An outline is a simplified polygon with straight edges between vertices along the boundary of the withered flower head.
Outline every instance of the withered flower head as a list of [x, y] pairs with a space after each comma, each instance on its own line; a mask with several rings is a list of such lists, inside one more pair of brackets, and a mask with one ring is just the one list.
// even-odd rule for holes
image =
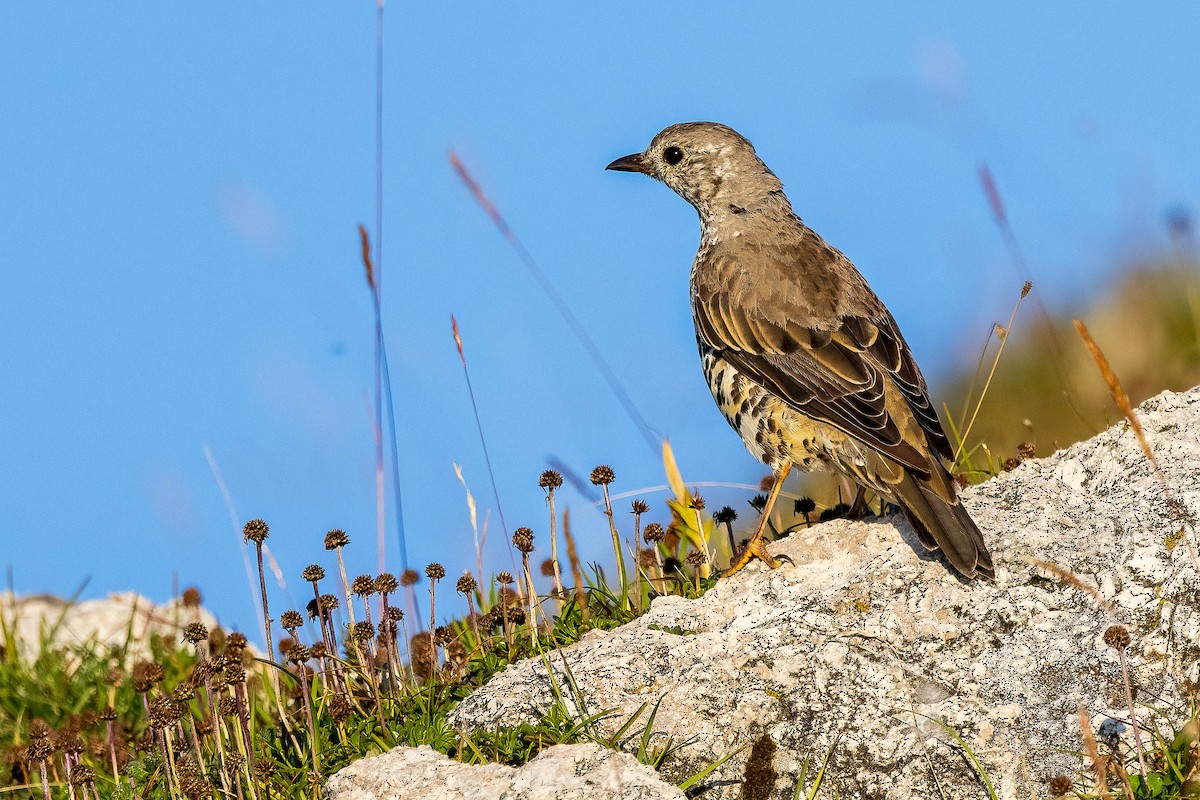
[[691, 507], [697, 510], [704, 510], [706, 506], [706, 502], [705, 499], [693, 490], [691, 494]]
[[374, 625], [365, 621], [361, 621], [355, 623], [352, 629], [352, 637], [360, 641], [368, 641], [375, 637], [376, 631]]
[[186, 607], [191, 608], [195, 608], [200, 606], [202, 602], [202, 598], [200, 590], [194, 586], [185, 588], [182, 594], [182, 604]]
[[511, 573], [507, 571], [502, 571], [496, 575], [496, 580], [503, 585], [506, 585], [514, 583], [514, 579]]
[[340, 529], [332, 529], [326, 533], [324, 540], [324, 546], [326, 550], [334, 550], [338, 548], [347, 546], [351, 541], [345, 531]]
[[665, 531], [661, 524], [653, 522], [645, 526], [643, 533], [643, 537], [646, 542], [650, 544], [655, 544], [661, 541], [665, 535]]
[[404, 618], [404, 612], [400, 608], [394, 607], [388, 607], [388, 617], [393, 622], [398, 622]]
[[302, 573], [302, 579], [311, 582], [317, 582], [325, 578], [326, 573], [323, 567], [317, 564], [313, 564], [306, 567]]
[[196, 643], [207, 640], [208, 636], [208, 632], [207, 627], [197, 622], [188, 624], [184, 630], [184, 640], [191, 643]]
[[539, 487], [546, 489], [553, 490], [561, 487], [563, 483], [562, 475], [557, 470], [549, 469], [541, 473], [539, 480]]
[[227, 644], [228, 646], [237, 647], [245, 647], [248, 642], [247, 637], [242, 633], [236, 631], [228, 635]]
[[1049, 782], [1048, 789], [1051, 796], [1055, 798], [1064, 796], [1073, 789], [1073, 782], [1071, 778], [1062, 774], [1054, 776]]
[[415, 585], [419, 582], [419, 573], [414, 569], [409, 568], [403, 571], [400, 577], [400, 582], [401, 586], [408, 587]]
[[615, 479], [615, 472], [609, 465], [599, 465], [593, 469], [590, 475], [591, 484], [603, 486], [611, 484]]
[[303, 617], [297, 610], [288, 610], [281, 614], [280, 621], [281, 626], [286, 630], [292, 632], [303, 625]]
[[1027, 441], [1023, 441], [1017, 445], [1017, 452], [1019, 457], [1023, 459], [1031, 459], [1036, 457], [1036, 446], [1033, 442]]
[[323, 612], [328, 613], [340, 607], [340, 600], [336, 595], [330, 594], [323, 594], [320, 598], [320, 607]]
[[647, 513], [649, 510], [649, 506], [647, 502], [641, 499], [634, 499], [631, 505], [633, 514], [640, 514]]
[[456, 591], [463, 594], [467, 594], [475, 590], [477, 586], [475, 579], [468, 573], [466, 573], [456, 580]]
[[733, 508], [729, 506], [723, 506], [713, 514], [714, 521], [719, 524], [726, 524], [731, 523], [737, 519], [737, 515]]
[[794, 513], [799, 514], [808, 514], [815, 510], [816, 504], [814, 500], [810, 497], [805, 496], [796, 500], [794, 504]]
[[303, 664], [312, 658], [312, 652], [307, 646], [297, 644], [291, 648], [287, 655], [288, 661], [298, 664]]
[[555, 562], [551, 557], [543, 561], [540, 566], [540, 572], [543, 577], [553, 577], [555, 574]]
[[257, 544], [262, 544], [269, 535], [269, 526], [261, 519], [257, 518], [251, 520], [245, 524], [243, 531], [244, 535], [244, 541], [253, 541]]
[[425, 573], [428, 578], [433, 581], [437, 581], [445, 577], [445, 569], [439, 562], [432, 562], [425, 568]]
[[764, 494], [756, 494], [749, 502], [754, 509], [760, 512], [765, 508], [767, 501], [767, 496]]
[[534, 533], [529, 527], [520, 527], [514, 532], [512, 541], [514, 546], [519, 551], [527, 554], [533, 550]]
[[363, 574], [355, 577], [351, 583], [351, 591], [356, 595], [362, 597], [373, 595], [375, 591], [374, 580], [370, 575]]
[[1106, 630], [1103, 637], [1105, 644], [1115, 649], [1122, 650], [1128, 647], [1131, 641], [1131, 637], [1127, 627], [1120, 625], [1113, 625]]
[[377, 593], [388, 594], [394, 592], [399, 586], [399, 582], [394, 574], [387, 572], [382, 572], [375, 578], [374, 587]]
[[697, 549], [693, 549], [689, 553], [686, 558], [687, 563], [694, 566], [704, 564], [707, 560], [706, 554], [702, 551]]
[[196, 694], [195, 687], [189, 683], [185, 682], [176, 686], [171, 694], [171, 698], [178, 703], [185, 703], [195, 698]]

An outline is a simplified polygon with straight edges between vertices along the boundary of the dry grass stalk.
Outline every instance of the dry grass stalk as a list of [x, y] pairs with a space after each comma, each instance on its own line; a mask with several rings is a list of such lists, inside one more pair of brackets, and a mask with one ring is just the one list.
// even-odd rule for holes
[[[1000, 343], [990, 369], [988, 376], [970, 419], [965, 428], [954, 456], [956, 463], [960, 456], [988, 392], [1013, 327], [1014, 321], [1023, 301], [1030, 294], [1033, 284], [1027, 280], [1023, 285], [1018, 299], [1011, 314], [1006, 327], [995, 325], [992, 330], [997, 336]], [[991, 333], [989, 331], [989, 342]], [[987, 346], [985, 341], [985, 352]]]
[[1184, 505], [1174, 491], [1151, 446], [1129, 398], [1104, 354], [1082, 321], [1077, 318], [1072, 321], [1098, 368], [1116, 405], [1128, 421], [1143, 452], [1153, 469], [1165, 492], [1167, 504], [1182, 526], [1183, 537], [1196, 570], [1200, 575], [1200, 557], [1192, 536], [1192, 520]]
[[1072, 572], [1053, 563], [1033, 557], [1024, 557], [1027, 562], [1050, 573], [1055, 577], [1090, 596], [1107, 612], [1116, 616], [1116, 609], [1096, 588], [1088, 585]]
[[581, 613], [582, 620], [586, 622], [589, 617], [585, 592], [583, 588], [583, 578], [581, 564], [576, 550], [575, 541], [570, 529], [569, 514], [569, 508], [563, 512], [563, 533], [567, 548], [568, 559], [570, 563], [574, 582], [574, 596]]
[[1107, 785], [1107, 770], [1108, 758], [1101, 755], [1092, 730], [1091, 719], [1082, 703], [1078, 708], [1078, 716], [1082, 734], [1084, 750], [1091, 762], [1096, 778], [1096, 787], [1101, 800], [1112, 800]]

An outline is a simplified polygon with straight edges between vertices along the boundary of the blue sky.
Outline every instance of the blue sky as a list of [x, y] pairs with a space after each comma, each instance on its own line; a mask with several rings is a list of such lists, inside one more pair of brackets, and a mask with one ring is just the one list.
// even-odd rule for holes
[[[929, 376], [975, 354], [991, 319], [1006, 318], [1020, 284], [979, 190], [978, 164], [990, 165], [1046, 303], [1074, 306], [1101, 289], [1124, 257], [1164, 248], [1163, 213], [1200, 200], [1200, 65], [1195, 46], [1200, 6], [1179, 2], [1098, 9], [1095, 4], [761, 3], [738, 10], [726, 3], [472, 4], [449, 2], [385, 7], [384, 317], [395, 385], [408, 548], [414, 565], [441, 560], [452, 576], [473, 563], [471, 526], [453, 464], [459, 463], [484, 512], [493, 505], [448, 316], [458, 316], [508, 524], [534, 527], [544, 557], [546, 521], [537, 475], [554, 457], [580, 471], [611, 462], [621, 491], [662, 483], [662, 471], [561, 319], [452, 173], [446, 152], [458, 151], [603, 350], [646, 419], [670, 438], [688, 480], [756, 483], [763, 472], [717, 414], [697, 369], [685, 278], [699, 236], [694, 211], [660, 184], [602, 170], [611, 159], [642, 148], [666, 124], [697, 119], [721, 120], [751, 137], [807, 222], [851, 256], [893, 310]], [[49, 4], [24, 2], [0, 9], [0, 370], [0, 553], [18, 591], [69, 593], [89, 575], [88, 596], [130, 588], [164, 600], [175, 581], [198, 585], [226, 623], [254, 626], [236, 532], [205, 455], [208, 447], [242, 520], [261, 515], [273, 526], [270, 542], [293, 591], [304, 564], [326, 560], [320, 539], [333, 526], [351, 533], [350, 572], [375, 571], [371, 313], [354, 226], [374, 223], [374, 3]], [[586, 556], [605, 558], [607, 530], [581, 496], [566, 491]], [[488, 563], [507, 567], [494, 514]], [[745, 505], [745, 493], [714, 491], [711, 501]]]

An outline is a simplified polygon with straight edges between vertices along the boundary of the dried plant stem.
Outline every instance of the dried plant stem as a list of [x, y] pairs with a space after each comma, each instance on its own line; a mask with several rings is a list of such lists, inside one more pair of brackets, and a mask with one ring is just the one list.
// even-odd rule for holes
[[547, 501], [549, 509], [551, 556], [553, 566], [556, 596], [561, 599], [565, 597], [557, 548], [557, 540], [555, 498], [555, 487], [549, 487], [547, 493]]
[[429, 630], [431, 654], [431, 671], [432, 675], [436, 675], [439, 670], [439, 665], [437, 651], [435, 613], [435, 587], [436, 581], [431, 579], [429, 584], [430, 606], [430, 621]]
[[954, 455], [954, 461], [957, 462], [967, 441], [972, 428], [988, 392], [1013, 326], [1014, 321], [1023, 301], [1029, 294], [1032, 288], [1032, 282], [1026, 281], [1023, 286], [1018, 299], [1009, 318], [1007, 327], [1002, 329], [997, 326], [993, 328], [997, 335], [1000, 343], [983, 388], [970, 419], [964, 430], [957, 449]]
[[605, 508], [604, 512], [608, 520], [621, 590], [623, 607], [628, 608], [627, 576], [623, 553], [620, 543], [619, 534], [616, 527], [607, 483], [603, 484], [602, 488]]
[[531, 644], [536, 652], [537, 646], [538, 627], [536, 613], [539, 607], [538, 596], [533, 583], [529, 562], [529, 556], [527, 552], [522, 552], [522, 559], [523, 572], [528, 593], [527, 600], [528, 622], [530, 628]]
[[1107, 782], [1107, 759], [1100, 755], [1098, 747], [1093, 734], [1091, 720], [1085, 708], [1081, 703], [1078, 707], [1078, 716], [1081, 729], [1084, 749], [1092, 763], [1093, 770], [1096, 777], [1098, 794], [1102, 800], [1111, 800], [1111, 795], [1108, 791]]
[[[708, 578], [711, 574], [711, 568], [710, 563], [713, 556], [709, 542], [709, 538], [706, 534], [701, 509], [693, 504], [693, 509], [696, 520], [697, 530], [700, 539], [704, 546], [704, 550], [705, 560], [697, 569], [698, 578]], [[697, 591], [699, 590], [697, 581]]]
[[[263, 561], [263, 545], [262, 541], [256, 541], [257, 563], [260, 583], [261, 599], [268, 657], [271, 662], [275, 661], [272, 633], [272, 619], [269, 612], [268, 599], [265, 581], [265, 575]], [[279, 693], [279, 685], [277, 672], [271, 671], [272, 683], [277, 696]]]
[[349, 618], [351, 627], [356, 623], [352, 598], [351, 585], [348, 579], [341, 546], [335, 547], [335, 549]]
[[1128, 672], [1125, 651], [1125, 647], [1116, 647], [1119, 657], [1124, 687], [1134, 734], [1141, 778], [1145, 781], [1147, 776], [1147, 770], [1143, 752], [1143, 745], [1140, 732], [1140, 727], [1136, 714]]
[[574, 596], [581, 613], [581, 618], [585, 623], [589, 618], [589, 613], [583, 579], [581, 563], [576, 550], [575, 542], [570, 530], [569, 510], [564, 510], [563, 521], [563, 531], [568, 553], [568, 559], [571, 566], [574, 584]]

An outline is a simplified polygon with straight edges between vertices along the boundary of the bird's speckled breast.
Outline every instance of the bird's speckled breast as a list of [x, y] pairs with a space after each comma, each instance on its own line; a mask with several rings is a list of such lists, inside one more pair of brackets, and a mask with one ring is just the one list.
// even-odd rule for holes
[[877, 474], [877, 460], [855, 440], [834, 427], [807, 417], [747, 378], [710, 348], [701, 343], [700, 350], [703, 371], [718, 408], [754, 456], [777, 472], [787, 461], [803, 471], [822, 469], [845, 473], [860, 483], [884, 494], [891, 494], [887, 479]]

